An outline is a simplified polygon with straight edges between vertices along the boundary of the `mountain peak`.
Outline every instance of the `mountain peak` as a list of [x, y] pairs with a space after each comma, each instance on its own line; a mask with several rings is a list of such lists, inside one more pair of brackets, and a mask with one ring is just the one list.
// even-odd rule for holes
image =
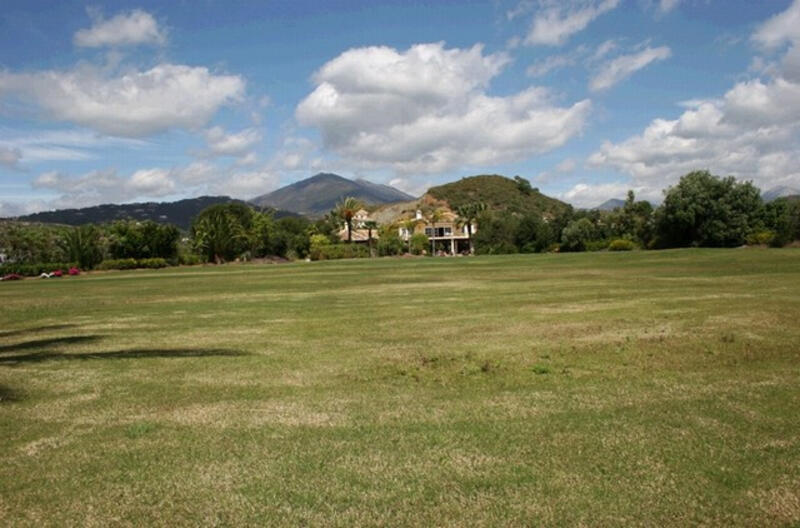
[[617, 208], [623, 207], [625, 204], [625, 200], [620, 199], [616, 198], [612, 198], [607, 200], [598, 206], [594, 207], [595, 210], [604, 211], [612, 211]]
[[302, 214], [315, 216], [322, 215], [335, 208], [336, 204], [344, 198], [350, 196], [354, 197], [368, 204], [378, 205], [410, 200], [414, 198], [388, 185], [377, 184], [361, 178], [354, 180], [348, 179], [336, 174], [322, 172], [306, 179], [295, 182], [270, 193], [259, 196], [250, 201], [256, 205], [273, 207]]

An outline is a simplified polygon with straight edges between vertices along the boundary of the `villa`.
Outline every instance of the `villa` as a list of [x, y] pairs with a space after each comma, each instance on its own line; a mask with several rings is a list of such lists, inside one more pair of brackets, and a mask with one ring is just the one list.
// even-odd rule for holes
[[[370, 231], [366, 226], [367, 222], [374, 221], [381, 224], [398, 225], [398, 232], [400, 239], [407, 243], [410, 237], [416, 234], [425, 234], [433, 244], [437, 255], [470, 254], [469, 233], [468, 226], [460, 222], [457, 215], [449, 210], [443, 209], [435, 222], [424, 216], [421, 209], [417, 209], [413, 218], [409, 219], [401, 216], [389, 221], [379, 222], [363, 209], [359, 209], [352, 218], [352, 226], [351, 241], [355, 243], [368, 243], [370, 236]], [[338, 233], [340, 240], [344, 241], [348, 240], [347, 225], [343, 224], [342, 228]], [[371, 238], [376, 241], [379, 237], [377, 229], [372, 229]], [[473, 237], [477, 230], [477, 226], [474, 221], [471, 226]]]
[[[411, 230], [408, 225], [399, 226], [399, 234], [402, 240], [406, 241], [415, 234], [424, 233], [433, 243], [436, 253], [446, 255], [469, 254], [470, 250], [468, 226], [459, 222], [457, 215], [450, 211], [443, 211], [437, 221], [433, 222], [423, 217], [421, 210], [417, 210], [414, 219], [406, 222], [414, 225]], [[477, 229], [474, 221], [471, 225], [473, 236]]]

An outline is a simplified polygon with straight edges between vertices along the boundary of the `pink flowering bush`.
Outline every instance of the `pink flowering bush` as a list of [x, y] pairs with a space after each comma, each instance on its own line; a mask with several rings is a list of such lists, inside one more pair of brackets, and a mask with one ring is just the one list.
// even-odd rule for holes
[[76, 276], [80, 274], [80, 270], [76, 267], [72, 267], [68, 270], [68, 274], [71, 276]]
[[63, 276], [63, 274], [62, 270], [58, 269], [57, 269], [52, 272], [52, 277], [59, 277], [59, 278]]

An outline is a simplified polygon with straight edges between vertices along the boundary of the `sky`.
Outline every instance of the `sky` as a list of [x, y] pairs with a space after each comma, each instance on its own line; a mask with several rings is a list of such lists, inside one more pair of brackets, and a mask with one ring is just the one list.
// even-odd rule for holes
[[765, 191], [781, 185], [800, 189], [800, 0], [527, 0], [495, 1], [192, 0], [89, 3], [73, 1], [3, 0], [0, 10], [0, 217], [111, 202], [164, 201], [210, 194], [249, 199], [323, 171], [388, 184], [418, 196], [433, 185], [477, 174], [521, 175], [545, 193], [581, 207], [591, 207], [634, 190], [638, 197], [657, 202], [683, 175], [698, 168], [751, 181]]

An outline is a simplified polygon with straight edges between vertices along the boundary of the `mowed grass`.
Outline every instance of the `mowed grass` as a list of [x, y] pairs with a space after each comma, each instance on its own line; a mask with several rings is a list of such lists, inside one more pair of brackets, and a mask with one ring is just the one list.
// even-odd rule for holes
[[755, 526], [800, 524], [800, 250], [682, 250], [658, 252], [358, 261], [209, 267], [92, 274], [70, 279], [0, 283], [0, 526], [271, 525], [310, 526], [686, 525]]

